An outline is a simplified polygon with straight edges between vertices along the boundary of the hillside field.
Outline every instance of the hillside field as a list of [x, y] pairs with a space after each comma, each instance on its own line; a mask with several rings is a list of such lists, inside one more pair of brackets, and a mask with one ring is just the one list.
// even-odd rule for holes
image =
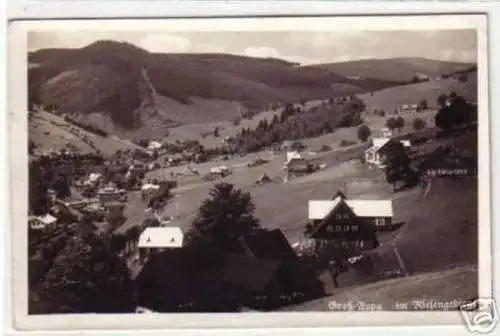
[[[98, 149], [105, 158], [111, 156], [118, 150], [123, 150], [127, 149], [134, 150], [136, 149], [145, 150], [140, 147], [127, 140], [120, 139], [115, 136], [104, 137], [84, 130], [79, 127], [69, 123], [62, 118], [53, 114], [42, 111], [34, 112], [28, 123], [28, 138], [35, 144], [36, 150], [41, 151], [53, 150], [57, 151], [63, 149], [69, 144], [81, 153], [95, 153]], [[76, 129], [78, 134], [72, 133], [69, 129]], [[93, 144], [94, 148], [89, 145], [90, 140]], [[84, 142], [83, 137], [89, 139]]]
[[410, 81], [415, 76], [426, 76], [433, 78], [446, 74], [446, 75], [460, 71], [471, 69], [475, 64], [441, 61], [422, 58], [392, 58], [390, 59], [370, 59], [315, 65], [318, 67], [326, 69], [343, 76], [364, 79], [368, 78], [375, 79], [395, 81]]
[[[366, 93], [356, 95], [366, 104], [366, 110], [383, 109], [387, 113], [385, 117], [369, 114], [364, 114], [365, 123], [375, 132], [379, 131], [384, 128], [387, 118], [391, 117], [390, 113], [404, 104], [418, 104], [421, 100], [426, 99], [429, 105], [429, 110], [418, 113], [400, 113], [406, 120], [405, 132], [411, 130], [413, 118], [423, 118], [429, 127], [434, 126], [434, 116], [437, 110], [437, 97], [442, 94], [448, 94], [453, 91], [471, 101], [477, 101], [477, 74], [470, 74], [468, 82], [461, 82], [451, 79], [398, 86], [377, 91], [372, 94]], [[244, 128], [255, 128], [261, 120], [266, 119], [270, 121], [275, 116], [281, 113], [282, 107], [274, 111], [265, 111], [255, 115], [251, 120], [243, 119], [240, 124], [236, 126], [230, 121], [225, 121], [206, 123], [198, 123], [179, 126], [170, 129], [168, 139], [172, 141], [189, 139], [196, 140], [206, 146], [220, 145], [226, 136], [232, 137]], [[314, 139], [316, 140], [305, 139], [304, 144], [309, 143], [314, 146], [319, 143], [337, 146], [342, 139], [357, 141], [357, 134], [354, 129], [339, 129], [333, 133]], [[327, 102], [327, 100], [313, 100], [307, 102], [304, 107], [306, 111]], [[213, 131], [217, 127], [219, 131], [219, 137], [213, 137]]]

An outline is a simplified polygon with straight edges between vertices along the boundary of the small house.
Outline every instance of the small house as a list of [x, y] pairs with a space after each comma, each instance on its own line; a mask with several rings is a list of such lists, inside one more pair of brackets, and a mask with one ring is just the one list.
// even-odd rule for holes
[[212, 167], [210, 170], [210, 174], [213, 175], [219, 176], [222, 178], [228, 175], [229, 175], [229, 169], [227, 166], [221, 165], [223, 166]]
[[298, 158], [298, 159], [302, 158], [302, 157], [298, 151], [288, 151], [286, 154], [286, 158], [285, 162], [288, 162], [293, 159]]
[[135, 176], [146, 173], [147, 169], [146, 165], [142, 162], [138, 161], [135, 161], [130, 165], [128, 169], [128, 173]]
[[152, 197], [154, 195], [159, 192], [160, 188], [160, 185], [157, 184], [147, 183], [141, 186], [141, 197], [144, 199]]
[[28, 224], [30, 229], [35, 230], [41, 230], [53, 228], [57, 225], [57, 218], [49, 214], [44, 214], [46, 215], [38, 216], [30, 216], [28, 219]]
[[[388, 138], [374, 138], [372, 141], [372, 146], [365, 151], [365, 161], [370, 165], [372, 165], [382, 169], [385, 168], [384, 162], [387, 156], [387, 152], [388, 144], [395, 140]], [[400, 140], [401, 144], [406, 148], [412, 147], [410, 141], [406, 140]]]
[[140, 234], [138, 242], [138, 247], [140, 250], [141, 259], [143, 260], [151, 254], [161, 252], [167, 249], [180, 248], [183, 246], [184, 236], [182, 229], [179, 227], [148, 227]]
[[151, 141], [148, 145], [147, 149], [150, 151], [157, 151], [161, 149], [163, 147], [161, 143], [157, 141]]
[[125, 202], [127, 199], [127, 195], [126, 190], [122, 189], [118, 189], [115, 187], [110, 185], [105, 187], [98, 190], [97, 195], [98, 198], [101, 203], [114, 202]]
[[314, 165], [304, 158], [293, 158], [286, 162], [284, 169], [288, 174], [292, 174], [298, 176], [308, 174], [314, 171]]
[[404, 104], [400, 106], [399, 109], [400, 112], [411, 113], [416, 113], [418, 109], [418, 104]]

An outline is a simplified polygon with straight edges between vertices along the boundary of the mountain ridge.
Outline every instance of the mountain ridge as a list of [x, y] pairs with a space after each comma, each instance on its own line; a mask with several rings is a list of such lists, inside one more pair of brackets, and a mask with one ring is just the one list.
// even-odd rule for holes
[[235, 120], [251, 113], [272, 109], [287, 103], [346, 96], [375, 91], [408, 83], [407, 80], [390, 80], [362, 77], [358, 79], [352, 79], [320, 66], [299, 66], [295, 63], [274, 58], [257, 58], [232, 54], [213, 53], [197, 54], [175, 53], [151, 53], [130, 43], [102, 40], [78, 49], [42, 49], [28, 53], [28, 86], [30, 106], [41, 105], [47, 110], [69, 115], [76, 120], [84, 120], [104, 130], [125, 138], [135, 138], [154, 131], [155, 136], [165, 136], [170, 128], [185, 124], [225, 120]]

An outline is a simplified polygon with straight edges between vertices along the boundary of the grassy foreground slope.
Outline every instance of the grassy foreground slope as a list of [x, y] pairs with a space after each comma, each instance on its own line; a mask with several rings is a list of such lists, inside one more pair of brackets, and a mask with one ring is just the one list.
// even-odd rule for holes
[[[406, 305], [407, 310], [423, 310], [421, 303], [425, 302], [428, 306], [432, 303], [450, 304], [448, 309], [455, 310], [460, 303], [465, 302], [477, 296], [478, 288], [478, 271], [475, 265], [466, 265], [440, 272], [430, 272], [402, 278], [398, 278], [382, 281], [353, 288], [344, 289], [330, 296], [299, 305], [286, 307], [284, 311], [321, 311], [344, 310], [362, 310], [357, 303], [372, 304], [375, 310], [403, 310], [401, 305]], [[353, 305], [351, 309], [331, 309], [335, 306], [349, 307], [349, 302]], [[398, 302], [400, 307], [395, 307]], [[435, 308], [435, 310], [444, 310]]]

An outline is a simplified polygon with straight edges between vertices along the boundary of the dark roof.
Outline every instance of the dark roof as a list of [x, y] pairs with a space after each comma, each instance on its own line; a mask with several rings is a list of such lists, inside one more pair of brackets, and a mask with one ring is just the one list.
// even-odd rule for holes
[[220, 271], [222, 267], [222, 260], [218, 256], [198, 248], [180, 248], [166, 251], [151, 257], [136, 278], [138, 305], [160, 312], [187, 312], [222, 311], [231, 312], [237, 309], [238, 303], [232, 288], [223, 282], [220, 276]]
[[235, 286], [257, 292], [263, 292], [272, 280], [281, 264], [280, 262], [274, 260], [254, 258], [246, 255], [234, 253], [227, 253], [225, 260], [225, 265], [223, 273], [223, 280]]
[[245, 254], [258, 258], [262, 258], [284, 262], [296, 260], [297, 256], [282, 231], [278, 229], [272, 230], [258, 230], [250, 234], [235, 239], [229, 244], [228, 249], [234, 252]]

